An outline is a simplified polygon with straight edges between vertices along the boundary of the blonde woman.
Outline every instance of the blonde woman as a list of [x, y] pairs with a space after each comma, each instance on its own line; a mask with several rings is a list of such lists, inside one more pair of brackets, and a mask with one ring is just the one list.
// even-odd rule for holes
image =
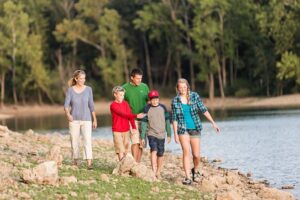
[[86, 73], [82, 70], [76, 70], [73, 75], [69, 82], [69, 87], [66, 93], [64, 108], [66, 116], [69, 122], [69, 128], [72, 150], [73, 164], [77, 166], [80, 155], [80, 134], [82, 134], [84, 147], [84, 157], [87, 161], [87, 168], [92, 170], [92, 161], [93, 157], [92, 152], [92, 136], [91, 138], [92, 131], [92, 127], [94, 130], [97, 126], [97, 121], [95, 112], [94, 108], [93, 95], [92, 88], [85, 85], [86, 77]]
[[[185, 177], [182, 183], [186, 185], [191, 185], [192, 181], [199, 182], [201, 176], [199, 171], [200, 155], [200, 139], [202, 127], [202, 124], [198, 115], [199, 111], [210, 121], [214, 129], [218, 132], [221, 131], [204, 105], [199, 95], [195, 92], [190, 91], [190, 87], [188, 82], [186, 79], [180, 78], [177, 83], [176, 87], [177, 95], [172, 101], [171, 108], [172, 106], [172, 117], [174, 134], [176, 143], [180, 142], [183, 153], [183, 166], [185, 173]], [[190, 148], [192, 150], [193, 162], [194, 166], [191, 170], [190, 163]]]

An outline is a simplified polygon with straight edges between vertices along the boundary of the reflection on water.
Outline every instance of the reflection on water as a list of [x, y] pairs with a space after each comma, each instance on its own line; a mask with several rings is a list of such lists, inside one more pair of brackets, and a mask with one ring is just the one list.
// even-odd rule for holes
[[[45, 131], [57, 131], [68, 128], [68, 123], [66, 119], [65, 115], [56, 115], [54, 116], [45, 116], [37, 117], [39, 116], [29, 117], [20, 117], [8, 119], [0, 120], [0, 124], [8, 126], [9, 129], [16, 131], [20, 131], [21, 132], [30, 129], [32, 129], [38, 132], [40, 131], [44, 132]], [[100, 115], [102, 116], [97, 116], [98, 126], [102, 127], [109, 126], [110, 126], [111, 122], [111, 118], [110, 115]]]
[[[201, 145], [202, 156], [206, 156], [210, 159], [219, 158], [223, 161], [221, 166], [228, 168], [239, 168], [243, 173], [252, 172], [254, 179], [266, 179], [274, 186], [279, 188], [283, 185], [295, 185], [295, 189], [291, 191], [300, 199], [300, 116], [300, 109], [294, 109], [290, 110], [270, 109], [248, 110], [241, 110], [219, 111], [212, 112], [221, 129], [221, 134], [215, 134], [210, 124], [206, 122], [203, 124], [204, 128], [202, 132]], [[12, 130], [22, 131], [31, 128], [38, 132], [49, 132], [58, 131], [62, 133], [67, 133], [67, 123], [64, 116], [56, 116], [52, 117], [28, 118], [19, 118], [4, 120], [0, 123], [7, 125]], [[110, 125], [111, 121], [110, 115], [97, 117], [99, 122], [100, 127], [93, 132], [93, 136], [108, 139], [112, 138]], [[176, 154], [181, 152], [180, 146], [173, 142], [165, 147]]]

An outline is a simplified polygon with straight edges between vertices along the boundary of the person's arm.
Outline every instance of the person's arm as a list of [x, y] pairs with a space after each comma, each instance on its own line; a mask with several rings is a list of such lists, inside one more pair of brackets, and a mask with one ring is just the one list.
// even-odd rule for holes
[[216, 132], [220, 132], [220, 129], [219, 128], [213, 119], [209, 112], [210, 111], [207, 111], [203, 113], [203, 114], [212, 125], [213, 127], [216, 131]]
[[193, 93], [197, 96], [195, 96], [196, 100], [197, 108], [203, 113], [204, 113], [209, 110], [207, 109], [199, 95], [197, 93]]
[[133, 114], [130, 112], [131, 113], [124, 111], [123, 111], [117, 108], [116, 106], [112, 105], [111, 107], [111, 111], [112, 111], [118, 115], [122, 117], [126, 118], [130, 120], [131, 119], [133, 119], [137, 117], [137, 114]]
[[168, 118], [166, 121], [166, 126], [167, 136], [167, 140], [169, 144], [171, 141], [171, 132], [170, 121]]
[[91, 112], [93, 120], [92, 118], [92, 125], [93, 129], [96, 129], [97, 127], [97, 120], [94, 106], [93, 95], [92, 89], [91, 87], [90, 92], [88, 104], [88, 106]]
[[177, 131], [178, 127], [178, 125], [176, 111], [175, 103], [173, 101], [171, 105], [172, 111], [172, 122], [174, 134], [174, 138], [176, 143], [179, 143], [179, 139]]
[[[136, 125], [134, 119], [135, 118], [130, 118], [129, 121], [132, 129], [136, 129]], [[127, 103], [126, 105], [129, 112], [130, 113], [132, 113], [129, 105]]]
[[66, 93], [66, 96], [64, 104], [64, 111], [67, 118], [69, 122], [72, 122], [73, 120], [73, 118], [71, 114], [70, 113], [69, 109], [71, 101], [71, 96], [69, 88]]
[[95, 110], [93, 113], [92, 111], [92, 116], [93, 120], [92, 125], [93, 129], [96, 129], [97, 127], [97, 120]]

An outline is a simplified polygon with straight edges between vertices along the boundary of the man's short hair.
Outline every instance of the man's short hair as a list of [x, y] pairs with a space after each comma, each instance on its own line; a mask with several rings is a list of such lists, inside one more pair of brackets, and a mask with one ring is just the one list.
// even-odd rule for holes
[[112, 93], [113, 95], [118, 92], [125, 92], [125, 89], [123, 87], [119, 86], [115, 86], [112, 90]]
[[138, 68], [135, 68], [131, 70], [130, 76], [133, 77], [136, 75], [143, 75], [143, 71], [142, 70]]

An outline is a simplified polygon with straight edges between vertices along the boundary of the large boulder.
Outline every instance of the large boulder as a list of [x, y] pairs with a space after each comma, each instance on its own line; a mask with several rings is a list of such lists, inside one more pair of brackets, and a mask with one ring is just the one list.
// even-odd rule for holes
[[214, 183], [208, 179], [204, 178], [206, 179], [204, 179], [199, 183], [198, 188], [200, 191], [205, 192], [212, 192], [216, 191], [216, 187]]
[[263, 189], [259, 191], [258, 196], [263, 199], [270, 200], [268, 199], [277, 200], [293, 200], [295, 199], [293, 195], [290, 193], [273, 188], [264, 187]]
[[132, 167], [137, 164], [134, 159], [132, 155], [131, 154], [127, 154], [118, 164], [116, 168], [113, 170], [113, 174], [117, 174], [121, 175], [125, 173], [129, 174]]
[[68, 177], [60, 177], [59, 179], [59, 183], [63, 185], [67, 185], [71, 183], [77, 183], [77, 178], [75, 176], [72, 176]]
[[241, 200], [243, 199], [241, 195], [235, 191], [233, 190], [229, 191], [227, 191], [220, 193], [216, 195], [216, 200]]
[[113, 174], [120, 175], [126, 175], [130, 174], [135, 177], [148, 181], [155, 181], [156, 179], [156, 178], [153, 172], [144, 165], [140, 163], [135, 162], [135, 161], [132, 155], [131, 154], [127, 154], [118, 164], [116, 168], [113, 170]]
[[27, 169], [23, 170], [21, 177], [22, 178], [24, 182], [28, 183], [47, 184], [54, 185], [57, 183], [58, 177], [58, 169], [57, 165], [55, 161], [48, 161], [38, 165], [38, 166], [32, 169]]
[[48, 153], [46, 158], [48, 159], [46, 160], [51, 160], [56, 162], [57, 166], [60, 167], [62, 165], [63, 157], [61, 154], [61, 147], [56, 145], [55, 147], [54, 145]]
[[0, 125], [0, 137], [8, 137], [9, 135], [9, 128], [8, 130], [7, 126], [4, 126]]
[[131, 174], [135, 177], [139, 178], [146, 181], [150, 181], [151, 182], [156, 180], [156, 177], [152, 170], [149, 169], [144, 165], [140, 163], [139, 163], [135, 165], [131, 168]]

